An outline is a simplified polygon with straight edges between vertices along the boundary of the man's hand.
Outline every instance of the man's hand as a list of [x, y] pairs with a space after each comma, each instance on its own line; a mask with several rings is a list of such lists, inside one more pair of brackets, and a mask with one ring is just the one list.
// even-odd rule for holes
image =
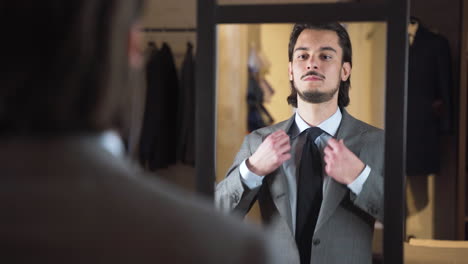
[[282, 129], [271, 134], [264, 140], [256, 151], [246, 162], [247, 167], [254, 173], [260, 176], [264, 176], [272, 172], [278, 168], [283, 162], [291, 158], [290, 149], [291, 149], [289, 137]]
[[344, 142], [341, 138], [340, 142], [333, 138], [328, 140], [327, 145], [324, 150], [325, 171], [327, 174], [338, 182], [347, 185], [353, 182], [365, 168], [365, 164], [352, 152], [344, 145]]

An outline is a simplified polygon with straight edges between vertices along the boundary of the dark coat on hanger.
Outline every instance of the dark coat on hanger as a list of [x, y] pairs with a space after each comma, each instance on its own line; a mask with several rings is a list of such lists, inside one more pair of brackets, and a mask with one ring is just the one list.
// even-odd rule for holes
[[449, 132], [452, 128], [451, 94], [452, 88], [451, 56], [448, 41], [443, 37], [428, 30], [420, 23], [413, 43], [410, 47], [409, 52], [408, 95], [407, 128], [407, 171], [408, 175], [421, 175], [439, 172], [441, 154], [439, 145], [441, 132]]
[[177, 146], [178, 156], [178, 160], [185, 164], [195, 166], [195, 161], [194, 153], [195, 145], [195, 79], [194, 75], [195, 71], [195, 64], [193, 56], [193, 46], [191, 43], [187, 43], [187, 49], [182, 66], [180, 77], [179, 106], [178, 131], [180, 131]]
[[177, 124], [178, 110], [178, 78], [171, 49], [165, 42], [159, 51], [154, 51], [149, 60], [147, 66], [147, 81], [146, 104], [142, 132], [140, 140], [140, 161], [142, 165], [151, 171], [162, 168], [166, 168], [168, 165], [175, 164], [176, 160], [176, 144], [178, 136]]

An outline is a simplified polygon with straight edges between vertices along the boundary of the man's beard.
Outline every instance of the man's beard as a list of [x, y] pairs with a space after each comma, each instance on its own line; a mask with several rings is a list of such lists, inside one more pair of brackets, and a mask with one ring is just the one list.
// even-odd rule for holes
[[333, 96], [338, 92], [340, 85], [341, 82], [339, 81], [335, 89], [332, 90], [327, 92], [313, 91], [309, 91], [301, 92], [299, 89], [298, 90], [294, 81], [292, 81], [292, 84], [297, 93], [302, 100], [306, 102], [311, 103], [317, 104], [327, 102], [331, 100], [332, 100]]

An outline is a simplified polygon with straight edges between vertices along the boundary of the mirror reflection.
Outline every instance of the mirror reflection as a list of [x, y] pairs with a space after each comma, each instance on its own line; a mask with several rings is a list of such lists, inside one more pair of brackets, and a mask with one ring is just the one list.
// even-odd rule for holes
[[[340, 262], [339, 257], [351, 258], [360, 263], [370, 263], [371, 258], [380, 261], [382, 244], [382, 224], [374, 221], [383, 218], [383, 142], [386, 36], [386, 23], [356, 23], [316, 25], [264, 24], [248, 25], [236, 24], [218, 25], [217, 60], [217, 184], [215, 202], [220, 210], [233, 213], [264, 226], [269, 233], [277, 237], [285, 256], [295, 262]], [[351, 254], [343, 254], [343, 248], [353, 248]], [[345, 91], [350, 85], [349, 94], [337, 92]], [[348, 43], [352, 42], [352, 57]]]

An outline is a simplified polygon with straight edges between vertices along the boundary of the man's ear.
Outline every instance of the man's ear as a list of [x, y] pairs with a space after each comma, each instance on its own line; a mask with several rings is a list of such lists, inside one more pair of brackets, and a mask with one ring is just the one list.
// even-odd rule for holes
[[347, 81], [351, 73], [351, 64], [349, 62], [345, 62], [342, 67], [341, 74], [341, 80], [343, 81]]
[[292, 81], [293, 81], [293, 73], [292, 66], [292, 62], [289, 62], [288, 65], [288, 70], [289, 80]]
[[136, 23], [136, 24], [132, 26], [129, 33], [128, 42], [128, 50], [129, 66], [132, 68], [140, 69], [143, 65], [143, 56], [141, 51], [142, 45], [142, 36], [140, 30], [139, 23]]

